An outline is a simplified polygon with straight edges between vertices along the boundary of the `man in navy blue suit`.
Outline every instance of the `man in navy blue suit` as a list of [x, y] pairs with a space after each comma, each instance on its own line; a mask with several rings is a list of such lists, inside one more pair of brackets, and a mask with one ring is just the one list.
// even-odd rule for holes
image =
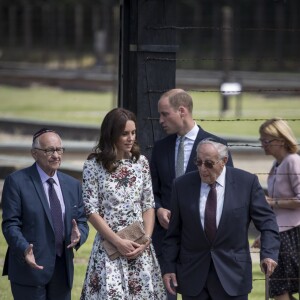
[[175, 295], [177, 291], [182, 294], [182, 300], [247, 300], [252, 287], [252, 268], [248, 238], [248, 230], [251, 220], [261, 235], [261, 246], [260, 257], [262, 269], [266, 271], [270, 277], [278, 263], [277, 262], [280, 242], [276, 218], [265, 199], [264, 191], [260, 185], [257, 176], [236, 168], [225, 166], [228, 158], [228, 147], [222, 144], [208, 139], [200, 142], [197, 147], [197, 155], [195, 163], [199, 169], [175, 179], [172, 188], [171, 211], [171, 218], [163, 247], [164, 263], [164, 282], [169, 293]]
[[[204, 130], [199, 126], [195, 122], [192, 115], [193, 107], [193, 102], [192, 98], [188, 93], [181, 89], [172, 89], [161, 96], [158, 103], [158, 109], [160, 117], [159, 121], [162, 127], [168, 136], [156, 142], [154, 146], [150, 165], [156, 208], [156, 222], [153, 237], [153, 242], [158, 259], [162, 269], [164, 263], [162, 253], [162, 243], [167, 230], [171, 214], [170, 210], [171, 202], [171, 189], [173, 180], [176, 176], [175, 171], [175, 167], [177, 159], [180, 137], [184, 137], [184, 173], [188, 173], [197, 169], [193, 161], [196, 155], [196, 145], [202, 140], [206, 138], [211, 137], [220, 142], [226, 144], [226, 141]], [[233, 166], [230, 154], [227, 165]], [[176, 299], [172, 295], [168, 295], [168, 299]]]
[[[2, 197], [3, 215], [2, 230], [8, 244], [8, 248], [4, 264], [3, 275], [8, 275], [14, 299], [19, 300], [27, 299], [52, 300], [71, 300], [71, 291], [74, 271], [73, 260], [73, 248], [77, 249], [86, 241], [89, 231], [83, 206], [80, 182], [72, 177], [58, 171], [64, 150], [60, 136], [52, 130], [44, 128], [34, 134], [31, 152], [35, 162], [32, 166], [12, 173], [5, 179]], [[56, 204], [56, 213], [53, 213], [53, 200]]]

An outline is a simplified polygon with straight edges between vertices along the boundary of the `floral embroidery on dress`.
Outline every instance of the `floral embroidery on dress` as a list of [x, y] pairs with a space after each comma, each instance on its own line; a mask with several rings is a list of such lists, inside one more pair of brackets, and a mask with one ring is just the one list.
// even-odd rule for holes
[[[83, 198], [86, 214], [99, 213], [105, 220], [112, 230], [118, 231], [137, 220], [143, 223], [142, 214], [147, 210], [155, 207], [148, 160], [142, 154], [140, 158], [137, 162], [127, 159], [118, 161], [118, 166], [115, 172], [109, 173], [94, 159], [85, 162], [83, 170]], [[152, 243], [137, 259], [129, 260], [124, 257], [121, 257], [113, 261], [109, 259], [102, 245], [103, 238], [97, 233], [95, 238], [86, 273], [86, 275], [80, 300], [92, 300], [96, 299], [115, 300], [152, 300], [150, 299], [162, 300], [166, 299], [166, 294], [162, 279], [160, 268], [155, 253]]]
[[116, 180], [118, 183], [116, 186], [116, 188], [120, 188], [122, 186], [127, 187], [131, 187], [136, 180], [136, 177], [134, 176], [130, 176], [132, 172], [128, 169], [125, 167], [121, 167], [119, 171], [119, 172], [112, 174], [112, 178], [116, 178]]

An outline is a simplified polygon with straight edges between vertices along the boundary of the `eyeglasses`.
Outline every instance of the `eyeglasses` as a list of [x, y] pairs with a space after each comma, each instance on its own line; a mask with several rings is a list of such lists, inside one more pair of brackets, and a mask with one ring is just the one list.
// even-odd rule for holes
[[279, 140], [276, 138], [274, 139], [269, 140], [267, 139], [260, 139], [258, 140], [262, 143], [261, 144], [267, 145], [271, 143], [276, 140]]
[[47, 149], [35, 148], [34, 149], [42, 151], [48, 156], [50, 156], [54, 154], [56, 151], [58, 155], [60, 155], [64, 153], [65, 149], [66, 148], [60, 147], [62, 148], [51, 148]]
[[200, 167], [204, 164], [205, 167], [209, 169], [212, 169], [213, 168], [215, 164], [216, 164], [221, 160], [216, 161], [216, 162], [209, 160], [202, 161], [201, 159], [197, 159], [195, 158], [194, 162], [196, 166]]

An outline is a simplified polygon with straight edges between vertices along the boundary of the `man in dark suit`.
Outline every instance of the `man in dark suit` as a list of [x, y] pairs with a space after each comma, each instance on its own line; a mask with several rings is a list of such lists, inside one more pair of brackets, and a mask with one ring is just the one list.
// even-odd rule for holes
[[[212, 136], [214, 139], [226, 144], [226, 141], [205, 131], [194, 122], [192, 114], [193, 106], [193, 101], [190, 95], [182, 89], [173, 89], [161, 95], [158, 105], [158, 109], [160, 116], [160, 124], [168, 136], [161, 140], [155, 143], [152, 153], [151, 163], [150, 164], [156, 208], [156, 222], [153, 237], [153, 242], [155, 249], [161, 268], [163, 268], [162, 243], [168, 227], [170, 216], [170, 209], [171, 191], [172, 183], [175, 177], [180, 175], [175, 173], [175, 167], [178, 155], [179, 142], [180, 137], [184, 137], [184, 156], [183, 173], [187, 173], [197, 169], [193, 161], [196, 155], [196, 146], [201, 140]], [[229, 155], [228, 165], [232, 166], [232, 159]], [[176, 299], [169, 294], [168, 299]]]
[[228, 157], [228, 150], [226, 146], [208, 139], [200, 142], [197, 147], [197, 157], [195, 162], [198, 166], [198, 170], [175, 179], [172, 189], [171, 212], [171, 219], [163, 246], [163, 252], [165, 261], [164, 270], [164, 282], [169, 292], [175, 294], [177, 289], [182, 295], [182, 300], [227, 300], [231, 299], [240, 300], [246, 300], [252, 288], [252, 267], [248, 239], [248, 228], [251, 220], [260, 232], [262, 245], [260, 255], [262, 270], [266, 269], [268, 276], [272, 274], [277, 264], [279, 245], [279, 239], [278, 228], [274, 214], [265, 200], [264, 192], [259, 183], [257, 176], [242, 170], [230, 167], [225, 167]]
[[71, 299], [71, 292], [74, 271], [73, 260], [73, 248], [77, 249], [86, 241], [88, 234], [88, 227], [84, 211], [81, 192], [81, 185], [79, 181], [58, 171], [64, 150], [61, 139], [58, 134], [51, 130], [43, 128], [34, 135], [31, 152], [35, 162], [32, 166], [12, 173], [5, 179], [2, 196], [3, 214], [2, 230], [8, 244], [8, 248], [4, 264], [3, 275], [8, 275], [14, 299], [67, 300]]

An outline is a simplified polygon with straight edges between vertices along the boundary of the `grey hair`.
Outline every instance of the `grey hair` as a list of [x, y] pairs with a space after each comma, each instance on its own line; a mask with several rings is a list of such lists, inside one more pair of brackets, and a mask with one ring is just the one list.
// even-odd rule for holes
[[199, 148], [204, 144], [209, 144], [213, 146], [218, 152], [219, 159], [222, 159], [229, 156], [228, 153], [228, 146], [218, 142], [210, 139], [208, 138], [203, 140], [198, 143], [196, 151], [198, 153]]
[[34, 140], [32, 143], [32, 149], [36, 148], [40, 148], [40, 146], [39, 137], [35, 139]]
[[[33, 140], [32, 144], [32, 148], [31, 149], [38, 148], [42, 147], [40, 145], [40, 140], [39, 142], [40, 136], [37, 137], [37, 138]], [[62, 139], [61, 139], [60, 135], [55, 132], [52, 133], [54, 133], [58, 136], [61, 142], [61, 145], [63, 145]]]

